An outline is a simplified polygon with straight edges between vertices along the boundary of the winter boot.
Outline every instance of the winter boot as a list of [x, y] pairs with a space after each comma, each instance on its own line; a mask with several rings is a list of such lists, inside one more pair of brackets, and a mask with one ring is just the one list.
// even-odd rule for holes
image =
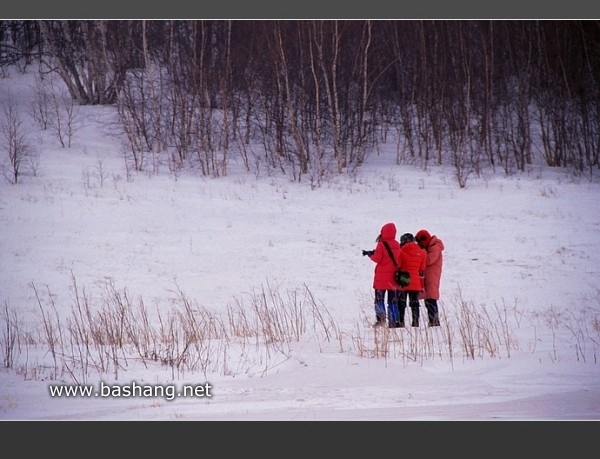
[[406, 294], [403, 292], [399, 292], [398, 299], [398, 319], [399, 327], [402, 328], [404, 327], [405, 318], [406, 302]]
[[419, 327], [419, 307], [417, 307], [411, 306], [412, 316], [412, 321], [411, 326], [414, 327]]
[[399, 310], [398, 322], [400, 325], [400, 327], [404, 327], [405, 317], [405, 307], [400, 307]]
[[375, 310], [376, 317], [376, 321], [373, 326], [373, 327], [377, 327], [384, 326], [386, 322], [386, 314], [385, 303], [380, 299], [376, 299], [374, 306]]
[[429, 326], [440, 326], [438, 313], [437, 300], [435, 299], [425, 299], [424, 303], [427, 310], [428, 320]]
[[399, 310], [397, 304], [393, 303], [389, 303], [391, 304], [388, 304], [388, 323], [389, 328], [398, 328], [399, 326]]
[[381, 327], [385, 325], [386, 321], [384, 316], [376, 316], [376, 320], [374, 324], [373, 325], [374, 328]]

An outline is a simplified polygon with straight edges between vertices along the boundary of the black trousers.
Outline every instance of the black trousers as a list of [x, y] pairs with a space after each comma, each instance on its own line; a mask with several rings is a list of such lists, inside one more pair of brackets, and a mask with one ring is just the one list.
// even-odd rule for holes
[[434, 326], [438, 326], [440, 325], [438, 308], [437, 299], [424, 299], [424, 303], [427, 310], [428, 320], [429, 325]]
[[399, 291], [398, 294], [398, 299], [399, 321], [402, 325], [404, 322], [405, 312], [407, 305], [411, 308], [412, 314], [412, 326], [419, 326], [419, 309], [420, 305], [419, 300], [419, 291]]

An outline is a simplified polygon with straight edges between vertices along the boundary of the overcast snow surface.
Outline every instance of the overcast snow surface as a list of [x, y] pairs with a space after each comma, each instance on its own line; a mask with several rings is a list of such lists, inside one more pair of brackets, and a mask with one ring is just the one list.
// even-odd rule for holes
[[[115, 387], [202, 387], [202, 394], [168, 400], [166, 396], [50, 397], [50, 384], [74, 385], [67, 371], [50, 381], [49, 350], [22, 344], [13, 369], [0, 369], [0, 420], [600, 420], [600, 237], [600, 185], [537, 165], [507, 178], [499, 171], [469, 178], [466, 189], [458, 188], [451, 167], [396, 166], [394, 142], [372, 155], [355, 176], [333, 176], [315, 189], [274, 172], [246, 173], [235, 160], [225, 178], [202, 177], [198, 171], [181, 172], [176, 179], [164, 165], [159, 176], [139, 173], [127, 180], [121, 144], [110, 132], [110, 107], [77, 107], [76, 129], [71, 148], [61, 148], [52, 132], [42, 131], [29, 119], [34, 77], [13, 73], [0, 80], [0, 101], [17, 95], [28, 138], [39, 156], [35, 177], [28, 173], [17, 186], [0, 177], [0, 295], [2, 324], [16, 313], [24, 328], [40, 330], [40, 312], [33, 285], [46, 308], [52, 299], [64, 326], [72, 312], [76, 287], [98, 305], [110, 285], [166, 317], [184, 295], [197, 310], [204, 309], [228, 324], [227, 308], [251, 308], [262, 293], [279, 295], [286, 304], [294, 297], [306, 303], [307, 291], [335, 325], [328, 340], [324, 331], [310, 323], [301, 338], [277, 345], [236, 346], [235, 341], [223, 346], [207, 371], [179, 371], [158, 362], [129, 358], [117, 374], [89, 371], [86, 381], [98, 392], [102, 383]], [[382, 224], [395, 221], [399, 235], [425, 228], [445, 242], [441, 297], [442, 326], [373, 331], [372, 280], [374, 265], [360, 250], [372, 249]], [[461, 304], [492, 319], [493, 356], [484, 347], [471, 359], [464, 348]], [[3, 146], [0, 165], [8, 167], [8, 157]], [[4, 361], [8, 338], [0, 333]], [[384, 342], [388, 353], [376, 352]]]

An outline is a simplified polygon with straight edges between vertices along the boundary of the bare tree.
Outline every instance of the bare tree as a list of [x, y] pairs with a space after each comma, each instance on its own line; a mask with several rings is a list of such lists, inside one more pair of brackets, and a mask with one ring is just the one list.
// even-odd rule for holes
[[[331, 172], [344, 173], [358, 167], [389, 131], [398, 135], [398, 162], [455, 165], [462, 184], [469, 173], [480, 173], [484, 167], [500, 165], [506, 174], [525, 169], [537, 153], [550, 166], [567, 167], [594, 175], [599, 170], [600, 24], [596, 21], [348, 21], [342, 20], [276, 21], [171, 20], [121, 21], [43, 21], [0, 23], [0, 50], [6, 50], [7, 59], [40, 55], [52, 71], [61, 76], [73, 101], [82, 104], [109, 104], [116, 101], [128, 149], [138, 170], [150, 154], [154, 172], [164, 160], [174, 169], [196, 164], [203, 175], [225, 175], [236, 146], [247, 170], [253, 143], [263, 146], [255, 156], [255, 163], [290, 174], [297, 181], [308, 174], [313, 182]], [[44, 122], [43, 105], [38, 104], [38, 121]]]
[[126, 71], [139, 61], [139, 48], [136, 41], [139, 36], [137, 29], [138, 21], [116, 21], [94, 20], [84, 21], [62, 20], [39, 20], [39, 25], [43, 47], [43, 55], [49, 68], [55, 69], [65, 83], [72, 98], [80, 104], [107, 104], [114, 103], [126, 75]]
[[6, 151], [8, 155], [10, 167], [10, 171], [4, 171], [5, 177], [13, 184], [17, 184], [22, 174], [22, 169], [24, 162], [32, 157], [33, 151], [32, 147], [28, 140], [21, 116], [14, 99], [9, 95], [8, 100], [4, 107], [5, 120], [2, 126], [2, 133], [4, 138]]

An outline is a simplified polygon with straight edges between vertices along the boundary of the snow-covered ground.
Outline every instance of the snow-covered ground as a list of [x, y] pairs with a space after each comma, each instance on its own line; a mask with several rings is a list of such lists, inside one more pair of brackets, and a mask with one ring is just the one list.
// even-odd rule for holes
[[[173, 178], [165, 167], [160, 175], [126, 173], [120, 142], [110, 133], [110, 107], [77, 107], [77, 125], [71, 148], [61, 148], [52, 132], [42, 131], [29, 119], [29, 104], [34, 99], [33, 77], [13, 73], [0, 80], [0, 101], [16, 97], [38, 160], [16, 186], [0, 176], [0, 348], [3, 362], [11, 361], [11, 369], [0, 369], [0, 419], [25, 420], [547, 420], [600, 419], [600, 185], [536, 163], [525, 173], [505, 178], [500, 172], [470, 178], [465, 189], [458, 188], [451, 167], [422, 168], [395, 165], [395, 144], [372, 156], [356, 176], [335, 176], [316, 189], [282, 175], [245, 173], [234, 163], [228, 176], [214, 179], [189, 170]], [[374, 264], [360, 252], [373, 247], [382, 224], [395, 221], [399, 234], [426, 228], [445, 242], [441, 300], [442, 326], [373, 331], [372, 279]], [[99, 321], [117, 318], [117, 298], [128, 308], [123, 316], [138, 318], [138, 332], [152, 330], [162, 337], [146, 355], [137, 355], [131, 340], [119, 346], [76, 338], [75, 330], [91, 331]], [[92, 396], [51, 396], [50, 390], [73, 388], [91, 387]], [[45, 325], [57, 335], [53, 358]], [[190, 324], [204, 339], [184, 340]], [[168, 348], [168, 336], [194, 349]], [[0, 165], [9, 166], [4, 147], [0, 151]], [[136, 384], [141, 396], [124, 396]], [[183, 396], [185, 386], [195, 388], [195, 395]], [[168, 397], [169, 387], [182, 395]], [[102, 383], [112, 396], [103, 397]]]

